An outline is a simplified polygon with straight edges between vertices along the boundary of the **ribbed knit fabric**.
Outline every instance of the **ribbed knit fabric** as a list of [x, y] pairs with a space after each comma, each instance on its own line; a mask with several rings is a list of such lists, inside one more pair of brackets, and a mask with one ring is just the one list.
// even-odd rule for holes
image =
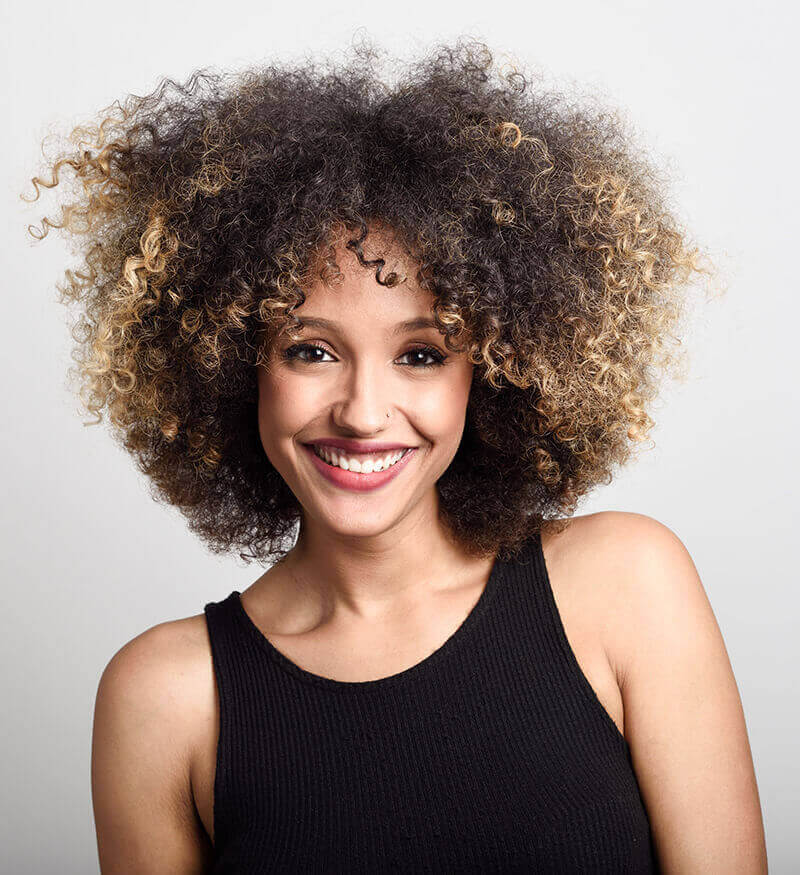
[[236, 589], [225, 600], [205, 605], [220, 702], [220, 727], [214, 793], [215, 873], [379, 873], [389, 871], [424, 873], [658, 873], [649, 825], [626, 742], [585, 678], [570, 646], [556, 606], [537, 533], [514, 560], [496, 560], [483, 593], [463, 623], [439, 649], [413, 667], [388, 677], [360, 682], [337, 681], [305, 671], [275, 648], [246, 614]]

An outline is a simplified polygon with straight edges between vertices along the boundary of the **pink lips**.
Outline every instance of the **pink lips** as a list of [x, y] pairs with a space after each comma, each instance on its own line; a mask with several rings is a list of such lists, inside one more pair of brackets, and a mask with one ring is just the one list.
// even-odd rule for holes
[[311, 458], [312, 462], [325, 478], [336, 485], [349, 490], [358, 492], [369, 491], [380, 487], [396, 477], [405, 466], [417, 449], [412, 447], [396, 464], [380, 472], [366, 473], [347, 471], [341, 468], [329, 465], [314, 452], [313, 446], [307, 445], [301, 445]]

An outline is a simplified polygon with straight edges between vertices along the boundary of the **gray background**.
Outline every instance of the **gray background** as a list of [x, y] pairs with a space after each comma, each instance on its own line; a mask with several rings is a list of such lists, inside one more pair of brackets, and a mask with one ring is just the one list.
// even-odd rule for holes
[[672, 167], [674, 208], [699, 241], [711, 247], [729, 290], [725, 298], [698, 306], [687, 344], [691, 357], [688, 381], [667, 383], [655, 412], [655, 444], [579, 508], [578, 514], [611, 508], [648, 514], [670, 527], [691, 552], [722, 630], [742, 696], [764, 813], [771, 873], [800, 871], [798, 842], [797, 555], [798, 316], [797, 23], [791, 4], [710, 2], [527, 2], [490, 8], [470, 0], [383, 5], [361, 3], [143, 2], [117, 7], [91, 0], [80, 5], [3, 3], [2, 117], [8, 120], [0, 165], [3, 281], [2, 356], [3, 423], [2, 582], [2, 844], [7, 872], [24, 873], [85, 873], [98, 871], [90, 792], [90, 741], [95, 688], [106, 662], [126, 641], [159, 622], [201, 612], [204, 604], [250, 584], [262, 569], [211, 555], [186, 529], [178, 512], [154, 503], [131, 462], [100, 427], [86, 427], [65, 382], [71, 347], [65, 311], [54, 289], [72, 259], [57, 232], [38, 244], [25, 234], [26, 225], [54, 212], [55, 200], [46, 194], [31, 208], [18, 199], [38, 167], [40, 141], [50, 131], [64, 131], [126, 93], [146, 94], [163, 74], [181, 80], [198, 66], [237, 68], [263, 60], [300, 58], [304, 52], [343, 49], [361, 26], [394, 55], [414, 56], [435, 39], [466, 33], [485, 38], [494, 49], [543, 66], [558, 80], [584, 83], [626, 112], [653, 153]]

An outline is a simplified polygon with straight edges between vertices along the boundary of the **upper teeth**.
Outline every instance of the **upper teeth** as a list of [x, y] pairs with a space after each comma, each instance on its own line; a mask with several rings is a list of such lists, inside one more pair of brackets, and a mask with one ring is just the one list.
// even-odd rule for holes
[[396, 451], [380, 456], [365, 457], [366, 454], [361, 454], [362, 458], [355, 456], [348, 456], [338, 451], [326, 447], [314, 445], [314, 452], [330, 464], [346, 470], [362, 473], [371, 473], [383, 470], [393, 465], [408, 452], [409, 448]]

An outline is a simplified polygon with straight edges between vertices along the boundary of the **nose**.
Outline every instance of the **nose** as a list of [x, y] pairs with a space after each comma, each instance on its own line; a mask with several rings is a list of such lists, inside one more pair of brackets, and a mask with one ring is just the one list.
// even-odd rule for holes
[[392, 393], [385, 377], [377, 374], [377, 370], [354, 369], [346, 386], [342, 386], [342, 395], [332, 406], [334, 423], [343, 431], [355, 434], [370, 435], [382, 430], [390, 420], [392, 404]]

